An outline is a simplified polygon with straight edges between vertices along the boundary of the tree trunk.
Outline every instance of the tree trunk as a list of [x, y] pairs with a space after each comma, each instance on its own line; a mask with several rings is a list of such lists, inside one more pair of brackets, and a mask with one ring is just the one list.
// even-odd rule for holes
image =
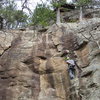
[[57, 16], [56, 21], [57, 24], [61, 23], [60, 18], [60, 8], [58, 8], [57, 11], [57, 15], [56, 18]]
[[79, 20], [80, 22], [83, 21], [83, 7], [81, 5], [80, 10], [80, 16]]
[[3, 29], [3, 19], [0, 15], [0, 29]]

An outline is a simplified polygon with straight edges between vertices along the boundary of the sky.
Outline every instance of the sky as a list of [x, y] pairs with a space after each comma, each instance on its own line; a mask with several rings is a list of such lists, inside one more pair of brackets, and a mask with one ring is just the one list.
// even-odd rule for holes
[[[37, 3], [41, 3], [41, 1], [41, 0], [28, 0], [28, 6], [33, 12], [35, 8], [37, 4]], [[17, 1], [17, 5], [18, 9], [21, 9], [21, 1], [19, 1], [21, 0]], [[67, 0], [67, 2], [71, 2], [73, 0]], [[48, 1], [46, 0], [42, 0], [44, 2]], [[25, 12], [27, 12], [26, 10]]]
[[[41, 0], [28, 0], [28, 7], [32, 10], [34, 10], [37, 4], [37, 3], [41, 3]], [[18, 9], [21, 9], [21, 1], [16, 1]], [[44, 2], [47, 0], [42, 0]]]

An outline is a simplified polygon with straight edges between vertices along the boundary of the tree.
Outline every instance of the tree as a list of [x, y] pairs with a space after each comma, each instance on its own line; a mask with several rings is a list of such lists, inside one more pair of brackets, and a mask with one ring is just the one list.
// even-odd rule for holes
[[79, 17], [80, 23], [83, 19], [83, 7], [87, 6], [91, 1], [92, 0], [77, 0], [77, 6], [81, 7], [80, 8], [80, 19]]
[[3, 29], [3, 19], [0, 15], [0, 29]]
[[[0, 14], [0, 29], [3, 29], [3, 18]], [[3, 3], [4, 0], [0, 0], [0, 9], [2, 9]]]
[[47, 26], [50, 25], [50, 21], [54, 21], [55, 19], [55, 13], [49, 8], [50, 7], [44, 4], [38, 4], [35, 9], [32, 17], [32, 24], [35, 25]]
[[15, 4], [12, 2], [7, 3], [7, 6], [3, 7], [2, 8], [1, 10], [0, 8], [0, 13], [3, 18], [4, 18], [6, 26], [5, 24], [6, 27], [7, 25], [8, 29], [10, 27], [10, 23], [13, 23], [13, 12], [15, 9]]
[[53, 7], [56, 11], [56, 23], [61, 23], [61, 21], [60, 18], [61, 20], [60, 15], [60, 9], [61, 5], [65, 4], [66, 2], [66, 0], [52, 0], [51, 5], [52, 3]]
[[21, 27], [22, 25], [23, 27], [23, 23], [24, 25], [26, 21], [27, 23], [27, 19], [28, 17], [23, 11], [17, 10], [17, 6], [13, 0], [8, 0], [4, 3], [6, 4], [0, 9], [0, 16], [2, 16], [4, 20], [5, 24], [4, 22], [5, 28], [9, 28], [7, 29], [11, 28], [15, 28], [19, 27], [19, 23]]
[[[14, 13], [14, 19], [16, 22], [16, 27], [21, 26], [25, 26], [27, 24], [27, 20], [28, 18], [27, 14], [26, 14], [21, 10], [15, 10]], [[20, 24], [20, 25], [19, 26], [19, 24]]]

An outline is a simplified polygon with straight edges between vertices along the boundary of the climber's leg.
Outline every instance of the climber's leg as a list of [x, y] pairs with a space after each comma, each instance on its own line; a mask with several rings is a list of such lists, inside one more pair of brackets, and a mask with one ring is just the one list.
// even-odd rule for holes
[[70, 79], [74, 79], [75, 76], [73, 70], [71, 69], [69, 69], [69, 73]]
[[74, 76], [75, 79], [75, 73], [76, 75], [75, 70], [73, 67], [72, 72]]

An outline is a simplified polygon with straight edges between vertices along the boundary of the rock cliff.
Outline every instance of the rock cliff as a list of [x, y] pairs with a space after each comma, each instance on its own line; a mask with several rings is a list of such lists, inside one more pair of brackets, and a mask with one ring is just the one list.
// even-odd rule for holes
[[[0, 31], [0, 100], [92, 100], [97, 99], [95, 100], [100, 100], [100, 95], [99, 97], [100, 91], [100, 50], [96, 41], [100, 39], [100, 19], [92, 19], [90, 20], [82, 22], [84, 23], [79, 23], [54, 25], [50, 27], [47, 31], [42, 31], [28, 30], [24, 31], [18, 30]], [[78, 76], [78, 70], [76, 74], [76, 79], [70, 80], [68, 73], [68, 67], [66, 63], [64, 58], [66, 55], [65, 50], [69, 50], [70, 52], [69, 56], [74, 59], [75, 55], [77, 55], [77, 59], [78, 63], [82, 69], [83, 70], [80, 76]], [[90, 33], [93, 33], [94, 38], [95, 36], [95, 40], [90, 38], [92, 38]]]

